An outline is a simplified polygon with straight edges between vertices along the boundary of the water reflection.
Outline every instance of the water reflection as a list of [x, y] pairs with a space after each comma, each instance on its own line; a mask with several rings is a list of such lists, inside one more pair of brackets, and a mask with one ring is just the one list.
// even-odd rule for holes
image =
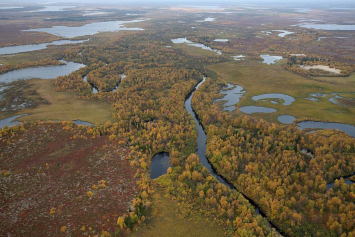
[[151, 168], [150, 177], [151, 179], [155, 179], [167, 173], [167, 171], [170, 166], [170, 158], [169, 153], [163, 152], [161, 153], [157, 153], [157, 154], [153, 156], [151, 163]]

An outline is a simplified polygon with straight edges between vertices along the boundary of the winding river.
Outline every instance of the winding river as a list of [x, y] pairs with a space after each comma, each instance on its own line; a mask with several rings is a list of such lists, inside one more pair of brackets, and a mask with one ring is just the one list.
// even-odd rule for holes
[[[234, 186], [230, 183], [223, 177], [217, 173], [217, 172], [206, 157], [206, 150], [207, 136], [202, 125], [199, 120], [197, 115], [193, 109], [191, 103], [192, 98], [195, 91], [203, 84], [206, 79], [205, 76], [202, 81], [197, 84], [197, 85], [194, 89], [186, 98], [185, 103], [185, 107], [189, 114], [192, 116], [197, 127], [198, 132], [198, 136], [197, 141], [198, 147], [197, 152], [196, 152], [199, 157], [201, 164], [205, 166], [213, 176], [217, 178], [217, 180], [230, 188], [236, 190]], [[245, 198], [253, 205], [255, 209], [257, 214], [259, 214], [267, 219], [266, 215], [265, 214], [252, 199], [249, 198], [242, 193], [240, 192], [243, 196]], [[274, 224], [269, 221], [270, 226], [277, 230], [280, 233], [282, 233], [280, 229], [275, 226]]]

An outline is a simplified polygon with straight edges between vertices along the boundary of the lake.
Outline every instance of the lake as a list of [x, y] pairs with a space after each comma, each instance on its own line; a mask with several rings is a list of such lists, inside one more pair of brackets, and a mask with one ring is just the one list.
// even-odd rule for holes
[[99, 15], [104, 15], [110, 13], [108, 12], [90, 12], [86, 13], [82, 16], [86, 16]]
[[304, 28], [308, 28], [320, 30], [332, 30], [349, 31], [354, 31], [355, 29], [355, 25], [347, 25], [329, 24], [301, 24], [297, 26], [299, 26]]
[[71, 62], [68, 62], [64, 60], [59, 60], [62, 62], [67, 64], [63, 65], [48, 66], [38, 67], [34, 67], [16, 70], [12, 71], [2, 74], [0, 74], [0, 83], [8, 83], [16, 80], [25, 79], [31, 79], [35, 78], [44, 79], [53, 79], [58, 77], [59, 76], [63, 76], [68, 75], [72, 72], [77, 70], [80, 68], [86, 66], [83, 64]]
[[68, 10], [72, 8], [76, 8], [76, 6], [46, 6], [44, 7], [46, 8], [33, 11], [29, 11], [32, 12], [51, 12], [60, 11], [64, 11]]
[[45, 49], [46, 48], [51, 45], [58, 45], [73, 44], [77, 44], [85, 42], [89, 40], [89, 39], [85, 40], [63, 40], [55, 41], [47, 43], [37, 44], [33, 44], [14, 46], [0, 48], [0, 55], [13, 54], [27, 52]]
[[145, 29], [139, 28], [129, 28], [123, 27], [124, 24], [131, 23], [136, 23], [146, 21], [144, 20], [133, 20], [129, 21], [118, 21], [96, 22], [91, 23], [81, 26], [72, 27], [64, 26], [56, 26], [49, 28], [41, 28], [25, 30], [22, 31], [29, 32], [43, 32], [59, 36], [68, 38], [72, 38], [81, 36], [92, 35], [102, 32], [126, 31], [142, 31]]

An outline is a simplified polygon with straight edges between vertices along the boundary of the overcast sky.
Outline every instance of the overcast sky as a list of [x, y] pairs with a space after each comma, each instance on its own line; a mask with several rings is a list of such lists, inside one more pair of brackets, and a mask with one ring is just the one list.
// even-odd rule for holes
[[[318, 5], [322, 6], [327, 5], [334, 5], [338, 6], [349, 5], [349, 4], [353, 5], [355, 4], [355, 0], [336, 0], [338, 1], [330, 0], [276, 0], [191, 0], [193, 1], [185, 0], [100, 0], [99, 3], [138, 3], [147, 4], [151, 3], [174, 4], [193, 4], [216, 5], [226, 5], [230, 4], [231, 5], [251, 3], [252, 4], [260, 4], [264, 5], [269, 4], [295, 5], [299, 4], [312, 6], [313, 5]], [[10, 0], [0, 0], [0, 4], [13, 5], [17, 3], [25, 3], [29, 4], [34, 3], [51, 3], [56, 4], [63, 3], [67, 4], [84, 3], [98, 3], [98, 0], [75, 0], [77, 1], [69, 0], [16, 0], [18, 1]]]

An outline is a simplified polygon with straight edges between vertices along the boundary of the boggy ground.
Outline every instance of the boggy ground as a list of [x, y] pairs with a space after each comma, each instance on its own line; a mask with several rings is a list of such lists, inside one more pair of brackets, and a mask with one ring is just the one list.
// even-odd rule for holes
[[85, 131], [91, 133], [92, 129], [81, 126], [76, 126], [70, 122], [61, 123], [42, 123], [38, 125], [25, 125], [21, 131], [9, 132], [5, 136], [5, 129], [1, 131], [0, 140], [0, 208], [0, 236], [29, 236], [34, 232], [37, 236], [94, 235], [106, 230], [113, 233], [118, 216], [127, 212], [136, 193], [135, 169], [131, 167], [125, 157], [130, 150], [123, 145], [125, 141], [110, 141], [108, 135], [98, 136], [94, 138]]
[[[266, 114], [253, 114], [254, 117], [260, 117], [268, 120], [272, 122], [277, 122], [277, 117], [286, 114], [294, 116], [298, 119], [305, 119], [309, 118], [350, 124], [354, 124], [353, 114], [355, 110], [351, 103], [355, 100], [353, 91], [354, 81], [354, 76], [346, 77], [335, 77], [331, 80], [335, 80], [339, 83], [333, 84], [309, 79], [290, 72], [282, 68], [283, 60], [274, 65], [269, 65], [253, 60], [245, 60], [240, 62], [234, 61], [212, 65], [209, 68], [219, 74], [226, 82], [240, 85], [247, 91], [238, 105], [238, 107], [254, 105], [257, 106], [264, 106], [277, 109], [277, 112]], [[266, 93], [282, 93], [294, 97], [296, 101], [290, 105], [286, 106], [281, 103], [275, 105], [268, 101], [253, 101], [252, 96], [259, 95]], [[346, 107], [334, 104], [328, 100], [333, 92], [338, 94], [347, 98], [344, 102], [339, 101], [343, 106], [347, 102]], [[324, 93], [327, 97], [317, 97], [318, 101], [310, 101], [305, 98], [309, 98], [311, 93]]]
[[84, 121], [103, 124], [112, 119], [110, 107], [109, 103], [88, 101], [83, 100], [74, 94], [69, 92], [59, 92], [55, 91], [55, 87], [52, 80], [33, 79], [26, 81], [17, 81], [3, 86], [3, 91], [0, 91], [0, 106], [3, 110], [0, 116], [0, 119], [6, 118], [18, 114], [28, 114], [28, 116], [21, 117], [19, 121], [52, 120], [74, 120], [78, 119]]

